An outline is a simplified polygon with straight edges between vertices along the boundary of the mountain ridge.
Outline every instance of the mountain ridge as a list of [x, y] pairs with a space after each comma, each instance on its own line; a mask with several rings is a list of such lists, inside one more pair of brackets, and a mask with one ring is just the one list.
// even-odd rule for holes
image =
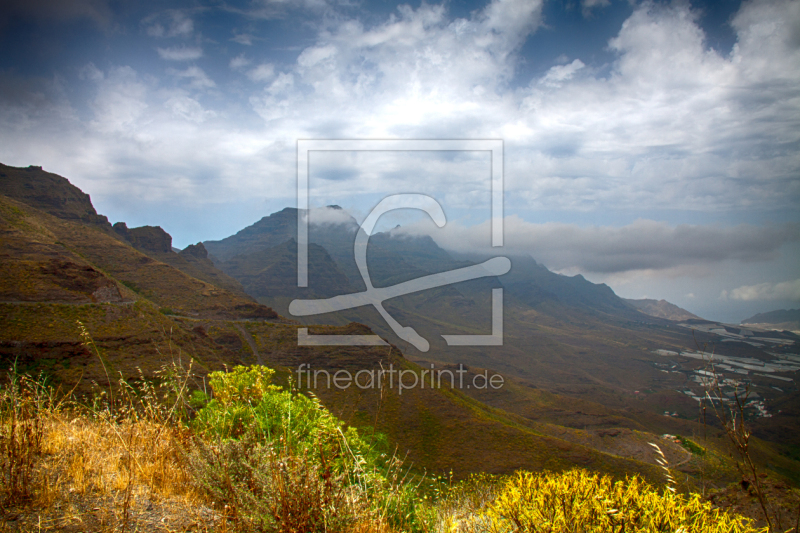
[[696, 319], [703, 320], [702, 318], [665, 300], [645, 299], [623, 299], [628, 303], [643, 313], [652, 316], [675, 321], [680, 321]]

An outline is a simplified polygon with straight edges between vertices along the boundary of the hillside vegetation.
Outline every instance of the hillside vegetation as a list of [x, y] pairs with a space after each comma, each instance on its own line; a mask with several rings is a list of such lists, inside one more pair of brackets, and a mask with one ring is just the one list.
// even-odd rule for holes
[[144, 381], [134, 385], [120, 379], [119, 387], [97, 392], [93, 399], [63, 396], [31, 377], [12, 373], [0, 392], [0, 508], [4, 513], [1, 530], [102, 531], [154, 530], [169, 531], [278, 531], [282, 532], [351, 531], [368, 532], [415, 531], [631, 531], [756, 532], [750, 520], [715, 508], [697, 495], [677, 495], [671, 487], [657, 489], [635, 476], [616, 480], [575, 469], [560, 474], [523, 472], [507, 477], [476, 476], [457, 484], [446, 478], [430, 477], [410, 468], [373, 429], [355, 430], [331, 414], [316, 398], [271, 384], [274, 371], [264, 366], [240, 367], [208, 375], [208, 389], [194, 389], [191, 372], [176, 366], [162, 368], [159, 383]]

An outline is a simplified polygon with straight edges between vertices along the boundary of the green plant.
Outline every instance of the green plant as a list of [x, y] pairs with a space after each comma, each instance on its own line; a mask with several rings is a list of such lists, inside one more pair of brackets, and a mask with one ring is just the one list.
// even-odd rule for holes
[[339, 531], [365, 524], [381, 524], [403, 531], [424, 531], [432, 519], [431, 508], [422, 504], [418, 490], [420, 479], [412, 477], [397, 455], [385, 453], [385, 438], [371, 430], [367, 439], [353, 427], [347, 427], [329, 412], [312, 393], [301, 394], [294, 390], [285, 390], [270, 383], [274, 370], [255, 365], [250, 367], [237, 367], [229, 372], [214, 372], [208, 376], [214, 397], [199, 410], [191, 425], [197, 436], [188, 455], [196, 482], [236, 523], [260, 529], [286, 531]]
[[687, 450], [693, 454], [700, 456], [704, 456], [706, 452], [705, 449], [689, 439], [684, 437], [680, 435], [676, 435], [676, 437], [682, 446]]

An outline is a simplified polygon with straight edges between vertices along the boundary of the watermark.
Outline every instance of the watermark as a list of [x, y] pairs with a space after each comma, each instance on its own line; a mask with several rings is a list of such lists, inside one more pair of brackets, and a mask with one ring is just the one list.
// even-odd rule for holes
[[502, 388], [505, 382], [504, 377], [497, 373], [490, 374], [488, 370], [472, 375], [467, 375], [469, 371], [460, 364], [457, 369], [435, 369], [433, 364], [429, 369], [423, 368], [419, 370], [405, 369], [395, 369], [391, 363], [388, 369], [364, 369], [354, 372], [342, 369], [331, 372], [325, 369], [314, 370], [309, 364], [303, 363], [297, 369], [297, 382], [299, 386], [317, 390], [322, 385], [329, 389], [333, 388], [344, 390], [354, 387], [361, 390], [380, 389], [386, 387], [390, 390], [396, 388], [401, 396], [403, 391], [417, 388], [424, 389], [440, 389], [443, 385], [455, 389], [496, 390]]
[[[366, 291], [315, 300], [295, 300], [290, 303], [289, 312], [294, 316], [310, 316], [370, 305], [374, 307], [389, 326], [399, 337], [423, 352], [427, 352], [431, 344], [411, 327], [401, 325], [383, 308], [383, 302], [388, 299], [434, 288], [480, 278], [506, 274], [512, 266], [507, 257], [495, 257], [482, 263], [422, 277], [384, 288], [375, 288], [372, 284], [366, 260], [366, 253], [369, 237], [381, 216], [389, 211], [406, 208], [422, 210], [441, 228], [447, 223], [444, 211], [437, 200], [425, 194], [406, 193], [387, 196], [374, 207], [361, 225], [354, 242], [354, 255], [357, 267], [366, 287]], [[503, 247], [503, 140], [299, 140], [297, 145], [298, 171], [297, 193], [298, 205], [298, 287], [308, 287], [309, 153], [316, 150], [325, 151], [483, 151], [491, 153], [491, 168], [488, 183], [491, 194], [492, 247]], [[503, 288], [492, 289], [492, 331], [490, 335], [441, 335], [449, 346], [501, 346], [503, 342]], [[298, 328], [298, 346], [342, 346], [387, 345], [385, 341], [378, 335], [310, 335], [307, 328]]]

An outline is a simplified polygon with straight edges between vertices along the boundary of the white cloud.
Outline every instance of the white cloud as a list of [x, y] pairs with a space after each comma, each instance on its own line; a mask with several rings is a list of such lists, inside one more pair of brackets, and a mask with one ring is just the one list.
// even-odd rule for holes
[[111, 68], [105, 76], [98, 71], [93, 74], [93, 78], [98, 84], [97, 93], [92, 103], [95, 115], [92, 126], [102, 132], [122, 134], [128, 136], [134, 134], [137, 121], [143, 114], [148, 106], [146, 99], [148, 88], [140, 79], [136, 71], [129, 67]]
[[150, 16], [143, 20], [142, 24], [145, 28], [148, 35], [154, 37], [161, 38], [184, 37], [191, 36], [194, 31], [194, 25], [193, 21], [185, 12], [178, 10], [168, 10], [168, 11]]
[[231, 41], [244, 45], [248, 46], [252, 46], [253, 36], [249, 34], [237, 34], [235, 37], [231, 38]]
[[[591, 212], [696, 211], [713, 220], [717, 213], [775, 209], [793, 212], [800, 201], [800, 95], [800, 60], [797, 35], [800, 4], [790, 1], [745, 1], [732, 23], [739, 41], [728, 56], [709, 49], [689, 3], [640, 3], [608, 45], [617, 57], [600, 73], [590, 58], [572, 52], [545, 74], [519, 84], [520, 46], [541, 24], [541, 2], [496, 1], [468, 17], [455, 20], [443, 5], [404, 7], [382, 21], [352, 19], [352, 9], [322, 19], [310, 44], [298, 51], [296, 64], [282, 64], [254, 49], [229, 61], [233, 70], [263, 64], [278, 65], [262, 69], [259, 87], [241, 83], [240, 76], [210, 78], [199, 66], [168, 71], [199, 90], [217, 85], [224, 96], [215, 101], [163, 90], [174, 83], [134, 70], [85, 68], [82, 75], [97, 84], [92, 121], [80, 121], [70, 106], [35, 88], [22, 104], [3, 104], [0, 154], [31, 154], [34, 163], [74, 159], [75, 174], [108, 180], [107, 194], [127, 194], [131, 172], [120, 171], [117, 184], [108, 177], [126, 161], [145, 175], [157, 168], [173, 168], [175, 197], [192, 187], [219, 187], [220, 195], [192, 198], [199, 202], [250, 200], [254, 186], [267, 198], [290, 198], [295, 176], [295, 138], [504, 138], [506, 205], [510, 211]], [[664, 270], [663, 265], [710, 263], [715, 249], [730, 261], [758, 260], [719, 242], [751, 246], [765, 258], [776, 258], [779, 229], [751, 229], [754, 236], [732, 236], [728, 230], [691, 226], [697, 239], [685, 251], [677, 239], [661, 253], [646, 238], [670, 239], [679, 233], [678, 226], [639, 222], [620, 229], [598, 227], [596, 234], [576, 226], [528, 227], [520, 223], [519, 242], [542, 247], [555, 265], [608, 272], [631, 267]], [[477, 191], [471, 179], [457, 180], [445, 164], [422, 168], [410, 164], [412, 181], [461, 205], [468, 205]], [[378, 180], [356, 176], [346, 190], [353, 198], [397, 185], [402, 172]], [[204, 56], [199, 44], [158, 48], [161, 59], [190, 62]], [[557, 248], [558, 238], [589, 247], [586, 259]], [[62, 124], [61, 143], [33, 134], [50, 124]], [[301, 8], [267, 1], [258, 7], [285, 14]], [[153, 21], [169, 34], [174, 19], [165, 17]], [[175, 24], [176, 37], [188, 37], [188, 25]], [[258, 176], [270, 176], [270, 186], [258, 185]], [[202, 65], [210, 71], [214, 47]], [[711, 242], [708, 254], [697, 248]], [[26, 143], [14, 138], [24, 130]], [[321, 4], [306, 9], [335, 9]], [[626, 248], [627, 238], [639, 248]], [[100, 139], [96, 132], [115, 134]]]
[[94, 82], [98, 82], [104, 80], [104, 73], [97, 68], [94, 64], [90, 62], [82, 68], [80, 69], [78, 74], [80, 79], [87, 79]]
[[265, 63], [259, 65], [247, 73], [248, 78], [254, 81], [265, 81], [274, 78], [274, 65], [269, 63]]
[[180, 47], [161, 48], [157, 48], [159, 56], [163, 59], [171, 61], [183, 61], [196, 60], [203, 56], [202, 48], [196, 47], [178, 46]]
[[733, 300], [752, 301], [789, 301], [796, 302], [800, 301], [800, 279], [777, 283], [762, 283], [754, 285], [742, 286], [729, 291], [722, 291], [722, 299], [729, 298]]
[[234, 70], [238, 70], [244, 68], [252, 62], [246, 58], [244, 54], [239, 54], [241, 55], [237, 56], [230, 60], [229, 67]]
[[165, 107], [171, 110], [174, 115], [193, 122], [201, 123], [217, 115], [214, 111], [204, 109], [198, 101], [185, 95], [176, 95], [168, 99], [165, 103]]
[[311, 13], [322, 14], [326, 13], [333, 14], [333, 6], [339, 3], [347, 6], [348, 1], [340, 2], [329, 2], [325, 0], [255, 0], [249, 3], [249, 7], [245, 9], [238, 9], [228, 5], [227, 9], [233, 12], [238, 12], [245, 15], [249, 18], [262, 19], [280, 19], [288, 17], [290, 13], [300, 11], [313, 12]]
[[[320, 33], [317, 41], [300, 53], [295, 68], [287, 72], [294, 84], [282, 97], [253, 94], [249, 101], [275, 132], [305, 131], [312, 135], [360, 138], [401, 137], [503, 137], [506, 142], [506, 188], [509, 207], [552, 210], [649, 209], [678, 208], [713, 212], [756, 207], [789, 209], [800, 200], [800, 155], [787, 147], [800, 140], [800, 104], [795, 96], [765, 89], [776, 79], [786, 88], [800, 85], [800, 61], [782, 47], [779, 54], [762, 57], [759, 51], [776, 49], [766, 41], [786, 38], [764, 34], [760, 43], [745, 39], [729, 58], [705, 48], [704, 35], [687, 4], [666, 6], [648, 3], [638, 6], [609, 45], [619, 57], [601, 77], [580, 58], [556, 66], [524, 89], [508, 89], [517, 64], [515, 49], [540, 23], [539, 6], [534, 3], [495, 2], [469, 19], [449, 19], [443, 6], [422, 4], [418, 9], [404, 8], [383, 23], [368, 28], [356, 20], [344, 20]], [[758, 9], [752, 22], [740, 21], [741, 33], [781, 15], [781, 10]], [[751, 77], [748, 64], [763, 62], [773, 65], [770, 71]], [[444, 176], [428, 176], [442, 183]]]
[[346, 210], [327, 207], [311, 209], [308, 215], [308, 220], [310, 224], [350, 224], [354, 221], [352, 217]]
[[192, 87], [199, 89], [206, 89], [215, 87], [216, 85], [212, 79], [210, 79], [202, 69], [196, 66], [191, 66], [183, 70], [167, 69], [168, 73], [177, 77], [189, 79]]
[[557, 65], [549, 69], [545, 75], [539, 82], [550, 86], [560, 86], [563, 82], [572, 78], [576, 72], [585, 67], [585, 65], [580, 59], [576, 59], [567, 65]]

